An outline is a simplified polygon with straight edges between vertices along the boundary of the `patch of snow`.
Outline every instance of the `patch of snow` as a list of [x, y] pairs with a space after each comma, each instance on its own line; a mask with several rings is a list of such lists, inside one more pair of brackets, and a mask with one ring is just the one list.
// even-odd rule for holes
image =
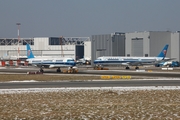
[[22, 81], [8, 81], [11, 82], [39, 82], [35, 80], [24, 80]]
[[180, 86], [159, 86], [157, 87], [153, 86], [149, 86], [147, 87], [81, 87], [75, 88], [77, 87], [72, 88], [74, 87], [70, 88], [28, 88], [28, 89], [26, 88], [22, 89], [24, 88], [20, 89], [0, 89], [0, 94], [11, 94], [16, 93], [37, 92], [55, 92], [62, 91], [60, 92], [64, 91], [64, 92], [68, 91], [89, 90], [109, 90], [124, 91], [142, 90], [180, 90]]

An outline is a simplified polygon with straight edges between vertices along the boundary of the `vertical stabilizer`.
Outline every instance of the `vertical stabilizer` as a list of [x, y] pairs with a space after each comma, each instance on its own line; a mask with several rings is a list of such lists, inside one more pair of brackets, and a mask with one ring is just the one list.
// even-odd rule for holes
[[26, 45], [27, 51], [27, 57], [28, 59], [33, 58], [34, 58], [34, 56], [31, 49], [29, 44]]
[[161, 57], [165, 58], [167, 53], [168, 47], [170, 45], [166, 44], [162, 50], [157, 57]]

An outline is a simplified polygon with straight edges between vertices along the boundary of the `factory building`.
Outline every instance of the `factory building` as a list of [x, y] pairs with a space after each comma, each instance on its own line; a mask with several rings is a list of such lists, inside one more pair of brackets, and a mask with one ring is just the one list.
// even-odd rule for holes
[[158, 55], [162, 49], [166, 44], [170, 44], [169, 45], [168, 51], [166, 56], [169, 57], [171, 57], [171, 48], [172, 50], [171, 41], [171, 32], [167, 31], [152, 31], [148, 32], [144, 31], [145, 32], [138, 32], [130, 33], [126, 33], [126, 38], [125, 42], [126, 48], [125, 52], [126, 56], [138, 56], [153, 57]]
[[171, 58], [176, 58], [176, 61], [180, 61], [180, 31], [176, 31], [178, 32], [171, 33]]
[[26, 59], [26, 45], [28, 42], [31, 46], [33, 52], [36, 57], [40, 56], [63, 57], [71, 57], [77, 60], [82, 58], [86, 58], [90, 59], [93, 66], [93, 61], [97, 58], [101, 56], [143, 56], [148, 57], [152, 56], [157, 56], [162, 49], [166, 45], [164, 44], [169, 44], [168, 52], [167, 53], [167, 57], [172, 58], [176, 58], [175, 62], [180, 60], [180, 32], [175, 32], [173, 33], [169, 31], [146, 31], [142, 32], [138, 32], [126, 33], [117, 32], [109, 34], [96, 35], [92, 35], [90, 39], [90, 37], [46, 37], [24, 38], [20, 38], [19, 42], [17, 38], [0, 38], [0, 55], [1, 59], [12, 60], [17, 60], [18, 58], [22, 59]]
[[[125, 56], [125, 33], [115, 32], [116, 33], [108, 34], [96, 35], [92, 35], [91, 40], [91, 60], [94, 61], [97, 57], [104, 56]], [[92, 64], [94, 63], [92, 62], [91, 62]]]
[[180, 59], [180, 32], [177, 32], [173, 33], [169, 31], [144, 31], [142, 32], [122, 33], [117, 33], [101, 35], [92, 35], [91, 40], [91, 47], [92, 61], [98, 57], [103, 56], [136, 56], [143, 57], [141, 56], [148, 57], [156, 57], [167, 43], [169, 46], [168, 51], [166, 55], [166, 57], [173, 58], [177, 58], [173, 61], [179, 61]]
[[90, 41], [90, 38], [88, 37], [37, 37], [33, 38], [20, 38], [19, 42], [17, 38], [0, 38], [0, 53], [1, 59], [15, 59], [13, 60], [20, 58], [20, 59], [27, 58], [26, 55], [26, 44], [29, 43], [33, 52], [36, 57], [41, 56], [46, 57], [44, 56], [59, 57], [70, 57], [75, 59], [83, 58], [84, 56], [84, 42], [86, 41]]

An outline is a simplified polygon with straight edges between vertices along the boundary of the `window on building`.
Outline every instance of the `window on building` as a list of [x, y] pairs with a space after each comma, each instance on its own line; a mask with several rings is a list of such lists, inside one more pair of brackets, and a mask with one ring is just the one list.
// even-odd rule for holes
[[148, 57], [148, 54], [145, 54], [145, 57]]
[[127, 54], [127, 57], [130, 57], [130, 54]]
[[60, 45], [60, 39], [59, 38], [51, 37], [49, 39], [49, 45]]

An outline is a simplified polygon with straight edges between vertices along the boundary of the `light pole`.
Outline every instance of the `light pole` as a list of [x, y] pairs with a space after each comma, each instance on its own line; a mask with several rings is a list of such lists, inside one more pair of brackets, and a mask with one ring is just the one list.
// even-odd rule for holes
[[17, 59], [19, 59], [20, 51], [19, 47], [20, 37], [19, 32], [21, 23], [20, 25], [20, 23], [16, 23], [16, 24], [18, 27], [18, 55]]

